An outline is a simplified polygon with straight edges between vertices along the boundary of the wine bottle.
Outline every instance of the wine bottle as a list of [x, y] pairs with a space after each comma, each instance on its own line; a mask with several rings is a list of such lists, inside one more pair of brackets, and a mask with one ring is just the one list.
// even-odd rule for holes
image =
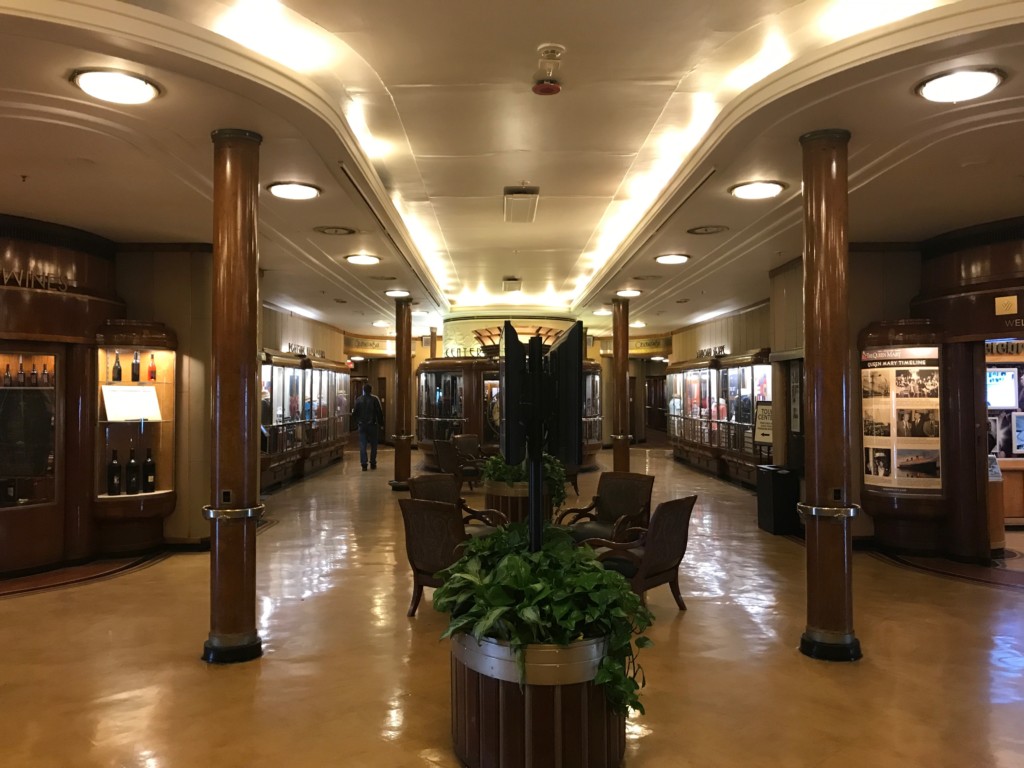
[[41, 382], [42, 386], [50, 386], [50, 374], [47, 368], [47, 363], [43, 363], [43, 367], [41, 375]]
[[35, 362], [33, 363], [29, 377], [29, 386], [38, 386], [38, 374]]
[[156, 465], [152, 457], [152, 449], [147, 447], [147, 455], [143, 465], [142, 491], [148, 493], [155, 491], [156, 481]]
[[136, 494], [140, 492], [141, 480], [141, 467], [136, 459], [134, 447], [130, 448], [128, 463], [127, 461], [125, 468], [125, 494]]
[[21, 356], [19, 356], [19, 361], [17, 377], [17, 385], [24, 388], [26, 381], [25, 373], [23, 367], [23, 361]]
[[119, 465], [116, 448], [112, 452], [112, 457], [107, 466], [107, 495], [119, 495], [121, 491], [122, 473], [121, 465]]
[[9, 387], [13, 385], [13, 382], [10, 369], [10, 364], [8, 363], [6, 367], [3, 379], [3, 384], [5, 387]]
[[131, 382], [140, 382], [140, 360], [138, 351], [135, 351], [131, 365]]
[[115, 359], [112, 370], [112, 381], [121, 381], [122, 377], [122, 373], [121, 366], [119, 358], [119, 353], [115, 350]]
[[156, 381], [157, 375], [157, 371], [155, 361], [154, 354], [151, 353], [150, 360], [148, 368], [147, 377], [149, 381]]

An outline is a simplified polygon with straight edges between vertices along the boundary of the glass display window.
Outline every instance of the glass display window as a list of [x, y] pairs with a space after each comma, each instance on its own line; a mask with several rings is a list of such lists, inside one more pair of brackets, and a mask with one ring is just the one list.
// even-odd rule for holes
[[500, 382], [497, 371], [489, 371], [484, 373], [482, 383], [483, 389], [481, 401], [483, 410], [482, 422], [484, 426], [483, 443], [497, 443], [500, 438], [500, 420], [501, 416], [500, 405]]
[[40, 354], [23, 351], [0, 352], [0, 369], [4, 372], [0, 384], [0, 507], [40, 504], [54, 501], [56, 493], [56, 407], [57, 356], [50, 354]]
[[453, 435], [463, 433], [465, 420], [463, 399], [464, 391], [464, 377], [462, 371], [426, 371], [419, 374], [418, 396], [419, 410], [417, 417], [417, 437], [421, 440], [448, 439]]
[[584, 445], [600, 445], [603, 439], [602, 424], [601, 393], [601, 375], [599, 371], [589, 372], [584, 372], [584, 394], [583, 439]]

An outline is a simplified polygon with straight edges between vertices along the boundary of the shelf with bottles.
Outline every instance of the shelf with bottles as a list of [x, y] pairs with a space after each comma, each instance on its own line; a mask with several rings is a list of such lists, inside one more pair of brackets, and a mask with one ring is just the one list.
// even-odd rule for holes
[[0, 507], [22, 506], [48, 503], [55, 500], [57, 485], [56, 461], [57, 443], [56, 424], [57, 412], [56, 369], [57, 355], [30, 352], [26, 349], [0, 350], [0, 439]]

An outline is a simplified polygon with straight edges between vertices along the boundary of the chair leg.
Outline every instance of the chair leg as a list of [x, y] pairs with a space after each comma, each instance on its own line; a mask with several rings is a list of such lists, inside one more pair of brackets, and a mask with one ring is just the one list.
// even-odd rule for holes
[[669, 584], [671, 591], [679, 609], [683, 611], [687, 610], [687, 607], [680, 593], [680, 589], [677, 576], [676, 578], [669, 581]]
[[412, 598], [407, 614], [408, 617], [415, 617], [416, 612], [423, 593], [423, 585], [418, 583], [414, 583]]

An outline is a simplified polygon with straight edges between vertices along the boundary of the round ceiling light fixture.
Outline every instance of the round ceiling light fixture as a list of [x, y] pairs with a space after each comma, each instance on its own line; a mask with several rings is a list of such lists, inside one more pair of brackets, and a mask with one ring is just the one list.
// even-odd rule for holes
[[695, 235], [712, 235], [728, 231], [729, 227], [724, 225], [702, 225], [687, 229], [687, 233]]
[[312, 185], [299, 182], [275, 182], [267, 186], [268, 191], [274, 196], [281, 199], [294, 200], [307, 200], [316, 198], [321, 194], [321, 190], [317, 187]]
[[326, 225], [314, 227], [314, 231], [315, 231], [321, 234], [332, 236], [348, 236], [356, 234], [357, 230], [349, 227]]
[[392, 298], [404, 298], [409, 296], [410, 292], [406, 290], [402, 289], [391, 289], [386, 291], [385, 290], [385, 295]]
[[144, 104], [156, 98], [161, 92], [160, 88], [152, 82], [138, 75], [122, 71], [103, 69], [75, 70], [70, 81], [88, 95], [107, 102], [130, 105]]
[[605, 308], [601, 308], [594, 311], [593, 314], [596, 316], [608, 316], [612, 315], [612, 310]]
[[616, 296], [623, 298], [631, 298], [640, 296], [642, 292], [640, 290], [632, 289], [624, 289], [616, 292]]
[[365, 253], [352, 254], [345, 257], [346, 261], [351, 264], [364, 266], [377, 265], [380, 261], [380, 257]]
[[745, 200], [761, 200], [773, 198], [779, 195], [787, 186], [783, 183], [778, 181], [762, 180], [746, 182], [735, 185], [728, 190], [730, 194], [737, 198]]
[[916, 91], [923, 99], [939, 103], [955, 103], [973, 100], [986, 95], [998, 87], [1005, 78], [1004, 72], [994, 69], [962, 69], [931, 77], [918, 85]]
[[391, 324], [387, 321], [383, 320], [373, 321], [372, 326], [378, 328], [386, 328]]
[[664, 254], [655, 258], [655, 261], [660, 264], [667, 265], [679, 265], [687, 263], [691, 257], [683, 254]]
[[646, 322], [638, 320], [628, 324], [633, 328], [642, 328], [646, 327]]

